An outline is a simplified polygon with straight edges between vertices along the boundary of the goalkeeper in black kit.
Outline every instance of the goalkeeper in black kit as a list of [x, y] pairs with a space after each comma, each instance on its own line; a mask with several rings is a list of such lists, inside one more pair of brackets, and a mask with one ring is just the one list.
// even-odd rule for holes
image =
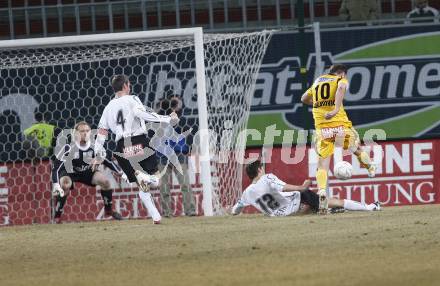
[[[76, 124], [74, 128], [73, 142], [62, 147], [54, 159], [52, 173], [52, 180], [53, 186], [52, 193], [56, 198], [56, 204], [54, 217], [55, 223], [61, 223], [63, 210], [66, 201], [70, 191], [73, 189], [73, 182], [79, 182], [89, 186], [95, 186], [99, 185], [101, 188], [101, 193], [104, 203], [105, 216], [111, 216], [117, 220], [121, 220], [122, 216], [117, 212], [113, 211], [112, 206], [112, 191], [110, 182], [105, 174], [95, 168], [99, 165], [92, 164], [95, 156], [94, 147], [90, 139], [91, 133], [90, 125], [83, 121]], [[112, 154], [107, 151], [107, 155], [103, 162], [104, 165], [112, 170], [118, 176], [123, 176], [122, 170], [111, 160]]]

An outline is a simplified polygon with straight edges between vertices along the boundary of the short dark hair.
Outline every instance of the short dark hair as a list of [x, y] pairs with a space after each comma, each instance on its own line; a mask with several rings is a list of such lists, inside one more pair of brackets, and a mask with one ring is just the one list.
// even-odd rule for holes
[[121, 91], [123, 88], [124, 84], [128, 84], [129, 82], [129, 78], [125, 75], [124, 75], [120, 74], [122, 75], [117, 75], [113, 76], [112, 81], [111, 79], [111, 84], [113, 89], [115, 93]]
[[180, 98], [176, 96], [174, 96], [170, 98], [166, 97], [161, 100], [158, 105], [158, 114], [163, 115], [168, 115], [172, 113], [173, 112], [177, 112], [181, 110], [182, 106], [182, 102]]
[[166, 97], [159, 102], [158, 113], [158, 114], [163, 115], [168, 115], [166, 114], [170, 113], [169, 111], [170, 107], [170, 103], [168, 99]]
[[335, 64], [331, 66], [329, 72], [331, 74], [335, 74], [341, 72], [347, 73], [348, 68], [347, 67], [346, 65], [342, 64]]
[[179, 109], [181, 105], [181, 102], [179, 98], [178, 97], [174, 97], [173, 99], [172, 97], [170, 104], [170, 108], [174, 110]]
[[258, 171], [261, 166], [262, 168], [262, 165], [261, 160], [257, 160], [253, 162], [248, 164], [246, 167], [246, 173], [248, 177], [252, 180], [258, 176]]
[[34, 115], [35, 120], [38, 122], [40, 122], [44, 120], [44, 114], [41, 112], [36, 112]]

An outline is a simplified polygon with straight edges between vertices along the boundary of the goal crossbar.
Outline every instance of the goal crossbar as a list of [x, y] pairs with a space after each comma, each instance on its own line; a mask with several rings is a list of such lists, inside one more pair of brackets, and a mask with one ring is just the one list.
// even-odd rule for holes
[[[4, 123], [0, 129], [9, 139], [0, 143], [0, 159], [12, 162], [10, 175], [25, 174], [35, 182], [43, 180], [37, 187], [21, 183], [22, 177], [13, 177], [15, 187], [7, 196], [22, 203], [10, 205], [10, 223], [23, 224], [34, 222], [45, 222], [52, 219], [52, 208], [48, 208], [46, 195], [51, 188], [47, 170], [38, 174], [23, 162], [30, 160], [37, 166], [51, 169], [45, 160], [52, 150], [41, 150], [34, 138], [25, 135], [25, 130], [34, 122], [37, 115], [44, 115], [48, 122], [59, 128], [69, 128], [78, 120], [85, 120], [95, 127], [106, 102], [112, 99], [114, 94], [110, 85], [111, 77], [116, 74], [126, 74], [132, 82], [132, 90], [145, 105], [161, 114], [169, 112], [172, 100], [181, 101], [176, 110], [183, 116], [178, 128], [188, 136], [182, 144], [184, 149], [165, 144], [157, 146], [160, 171], [171, 160], [178, 160], [184, 169], [169, 170], [167, 184], [172, 188], [178, 188], [174, 181], [178, 180], [183, 195], [176, 196], [174, 207], [167, 198], [159, 197], [162, 208], [168, 207], [176, 215], [195, 212], [206, 216], [223, 215], [242, 195], [243, 158], [246, 145], [246, 129], [260, 67], [273, 32], [265, 30], [245, 33], [204, 34], [203, 28], [191, 28], [25, 39], [0, 41], [1, 100], [8, 105], [2, 119]], [[71, 196], [78, 208], [67, 208], [64, 216], [70, 221], [100, 219], [96, 209], [100, 202], [87, 187], [84, 192], [76, 192]], [[136, 199], [130, 200], [137, 192], [131, 189], [124, 216], [149, 217]], [[115, 183], [112, 187], [121, 190], [119, 195], [124, 199], [127, 194], [122, 190], [133, 186]], [[178, 171], [184, 172], [185, 182], [169, 175]], [[23, 191], [36, 196], [23, 201], [22, 195]], [[40, 211], [27, 214], [27, 209]], [[188, 190], [193, 193], [186, 196], [183, 192]], [[116, 142], [110, 140], [111, 147]], [[91, 195], [89, 200], [82, 198]]]
[[166, 38], [186, 36], [193, 36], [199, 33], [203, 36], [203, 28], [199, 27], [194, 27], [192, 28], [168, 29], [163, 30], [143, 31], [98, 34], [88, 35], [78, 35], [42, 38], [5, 40], [0, 42], [0, 49], [21, 48], [28, 48], [69, 45], [76, 45], [96, 43], [101, 44], [107, 42], [118, 42], [138, 40], [143, 40], [157, 38]]

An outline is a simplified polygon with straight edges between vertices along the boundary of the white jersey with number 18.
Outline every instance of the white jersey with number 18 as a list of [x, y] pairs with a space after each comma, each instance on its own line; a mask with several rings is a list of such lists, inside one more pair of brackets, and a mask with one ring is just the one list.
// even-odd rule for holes
[[109, 102], [105, 108], [99, 122], [98, 128], [109, 130], [116, 135], [116, 141], [124, 137], [128, 137], [135, 136], [147, 133], [145, 125], [145, 121], [156, 122], [163, 122], [170, 123], [170, 117], [159, 115], [154, 112], [148, 112], [138, 97], [133, 95], [126, 95], [122, 96], [116, 97]]
[[248, 186], [243, 193], [239, 203], [243, 207], [250, 205], [253, 206], [263, 213], [270, 216], [282, 216], [289, 215], [298, 211], [300, 204], [300, 192], [283, 192], [283, 188], [286, 183], [277, 178], [274, 174], [265, 174], [258, 181]]

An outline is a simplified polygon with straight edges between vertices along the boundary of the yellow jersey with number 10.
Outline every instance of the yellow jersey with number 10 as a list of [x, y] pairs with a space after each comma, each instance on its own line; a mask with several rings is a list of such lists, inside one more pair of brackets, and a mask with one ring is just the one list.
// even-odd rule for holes
[[325, 114], [331, 111], [335, 108], [335, 97], [339, 82], [343, 82], [346, 83], [348, 89], [348, 83], [347, 79], [339, 76], [329, 74], [325, 74], [317, 78], [311, 87], [307, 90], [307, 94], [313, 98], [313, 115], [315, 124], [315, 128], [330, 127], [335, 127], [341, 125], [351, 128], [352, 124], [348, 117], [342, 105], [337, 114], [332, 118], [328, 120], [325, 119]]

